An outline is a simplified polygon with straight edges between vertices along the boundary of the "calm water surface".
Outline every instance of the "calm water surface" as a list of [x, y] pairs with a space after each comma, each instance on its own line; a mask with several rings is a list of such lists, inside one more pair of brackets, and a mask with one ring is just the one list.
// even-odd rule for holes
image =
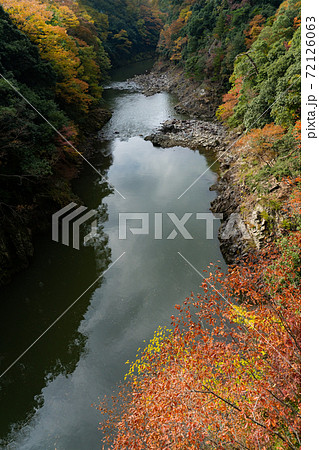
[[[143, 346], [143, 340], [148, 340], [159, 325], [170, 325], [170, 317], [174, 312], [174, 304], [179, 303], [193, 291], [197, 292], [201, 281], [199, 275], [184, 262], [177, 252], [182, 253], [197, 269], [202, 270], [211, 262], [221, 261], [219, 265], [224, 266], [217, 239], [205, 240], [205, 222], [192, 216], [186, 226], [194, 239], [186, 240], [179, 235], [173, 240], [165, 239], [175, 227], [164, 213], [173, 212], [180, 218], [186, 212], [208, 212], [210, 203], [217, 195], [208, 188], [216, 181], [216, 174], [209, 170], [180, 200], [176, 199], [208, 166], [205, 157], [196, 151], [178, 147], [167, 149], [156, 148], [142, 139], [169, 117], [178, 117], [173, 109], [174, 99], [164, 92], [148, 98], [138, 92], [134, 84], [123, 81], [129, 76], [146, 68], [141, 64], [117, 72], [112, 83], [105, 87], [105, 96], [114, 113], [111, 120], [102, 131], [100, 148], [93, 163], [123, 195], [125, 200], [109, 186], [101, 183], [97, 174], [87, 167], [81, 177], [75, 184], [75, 189], [84, 204], [98, 211], [99, 236], [94, 243], [77, 251], [50, 240], [50, 236], [43, 236], [36, 242], [35, 257], [30, 268], [16, 277], [14, 283], [1, 291], [1, 373], [7, 367], [84, 291], [124, 252], [123, 256], [31, 350], [1, 379], [1, 428], [2, 448], [28, 450], [88, 450], [101, 448], [101, 434], [97, 426], [102, 417], [91, 405], [115, 389], [127, 371], [125, 361], [134, 359], [137, 348]], [[118, 214], [124, 212], [150, 212], [150, 235], [134, 235], [129, 232], [126, 240], [118, 240]], [[154, 215], [157, 211], [163, 213], [163, 240], [154, 240]], [[140, 222], [131, 221], [130, 226], [140, 226]], [[219, 225], [216, 219], [216, 232]]]

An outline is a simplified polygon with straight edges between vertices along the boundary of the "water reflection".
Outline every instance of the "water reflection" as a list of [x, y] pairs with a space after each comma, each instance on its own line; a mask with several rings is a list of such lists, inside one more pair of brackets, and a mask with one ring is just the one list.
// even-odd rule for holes
[[[1, 292], [1, 308], [2, 324], [0, 329], [1, 361], [1, 373], [93, 282], [97, 278], [99, 271], [94, 249], [89, 247], [82, 249], [80, 258], [77, 251], [49, 241], [46, 237], [42, 237], [37, 244], [35, 258], [30, 268], [16, 278], [16, 282]], [[32, 414], [39, 405], [39, 395], [49, 380], [53, 379], [59, 374], [67, 376], [74, 371], [85, 346], [86, 337], [77, 330], [89, 304], [91, 292], [88, 292], [74, 308], [64, 317], [1, 379], [1, 405], [3, 409], [1, 425], [2, 436], [9, 431], [10, 423], [23, 421]]]

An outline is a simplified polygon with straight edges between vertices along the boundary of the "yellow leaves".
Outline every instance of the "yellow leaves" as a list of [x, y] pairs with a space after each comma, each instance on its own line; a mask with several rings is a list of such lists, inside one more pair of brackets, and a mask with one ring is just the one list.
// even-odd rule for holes
[[161, 32], [159, 43], [159, 47], [163, 47], [172, 51], [172, 56], [169, 58], [172, 60], [177, 60], [177, 61], [181, 59], [181, 47], [187, 43], [187, 37], [178, 37], [174, 42], [173, 47], [171, 50], [172, 38], [174, 38], [186, 24], [191, 16], [190, 5], [181, 10], [178, 18], [169, 25], [165, 25]]
[[188, 6], [184, 8], [180, 11], [179, 18], [179, 20], [185, 23], [185, 25], [191, 16], [192, 14], [192, 11], [190, 11], [190, 6]]
[[54, 5], [50, 6], [50, 8], [56, 13], [55, 16], [58, 20], [58, 24], [59, 24], [67, 28], [72, 28], [78, 26], [80, 22], [79, 21], [75, 14], [71, 9], [64, 5], [60, 5], [59, 8]]
[[56, 91], [58, 96], [69, 104], [75, 104], [82, 112], [87, 112], [89, 106], [95, 98], [99, 98], [101, 94], [100, 90], [94, 89], [99, 73], [99, 68], [94, 61], [95, 54], [92, 49], [90, 54], [83, 53], [83, 62], [80, 52], [81, 48], [88, 49], [88, 44], [68, 34], [67, 30], [78, 26], [80, 22], [75, 12], [65, 5], [61, 4], [59, 0], [52, 1], [44, 0], [5, 0], [1, 3], [18, 27], [38, 46], [41, 57], [50, 62], [62, 80], [57, 85]]
[[244, 325], [249, 328], [254, 327], [255, 317], [255, 316], [248, 311], [243, 307], [241, 306], [233, 305], [232, 309], [230, 311], [230, 318], [236, 323]]
[[[3, 0], [2, 3], [3, 8], [8, 12], [12, 19], [17, 25], [17, 26], [28, 34], [33, 30], [34, 24], [39, 22], [39, 17], [43, 22], [42, 27], [39, 29], [44, 29], [45, 23], [50, 21], [53, 16], [53, 12], [48, 10], [45, 4], [38, 2], [40, 1], [16, 0]], [[29, 39], [33, 40], [31, 35]]]
[[[160, 448], [181, 449], [201, 448], [201, 444], [211, 437], [228, 448], [232, 448], [235, 441], [243, 444], [247, 448], [275, 448], [274, 431], [282, 433], [288, 439], [292, 436], [288, 427], [293, 427], [299, 433], [299, 400], [300, 387], [299, 366], [300, 318], [296, 314], [296, 289], [279, 290], [273, 299], [266, 283], [260, 283], [268, 267], [274, 277], [273, 260], [278, 260], [280, 270], [278, 276], [282, 277], [281, 268], [287, 273], [288, 256], [282, 253], [281, 248], [274, 247], [261, 251], [256, 259], [251, 255], [241, 265], [233, 267], [225, 279], [211, 273], [210, 283], [215, 286], [217, 278], [224, 289], [228, 298], [233, 298], [243, 290], [250, 295], [238, 305], [227, 301], [222, 307], [218, 292], [206, 289], [202, 295], [194, 296], [184, 302], [185, 306], [175, 305], [183, 326], [166, 336], [160, 328], [136, 363], [141, 371], [141, 376], [134, 375], [125, 387], [123, 398], [127, 393], [128, 401], [119, 411], [120, 418], [111, 422], [109, 428], [118, 432], [113, 449], [121, 450], [125, 448], [156, 450]], [[195, 306], [198, 310], [188, 323], [184, 320], [190, 308]], [[248, 298], [264, 299], [252, 304]], [[211, 326], [211, 319], [217, 317], [216, 325]], [[283, 426], [282, 417], [288, 426]]]
[[128, 34], [126, 30], [122, 29], [119, 33], [115, 34], [112, 39], [115, 39], [113, 40], [117, 41], [117, 47], [121, 48], [122, 50], [126, 51], [132, 46], [132, 42], [128, 39]]
[[[163, 345], [166, 339], [169, 339], [172, 330], [168, 329], [167, 327], [163, 327], [159, 326], [157, 330], [154, 333], [154, 335], [149, 344], [145, 348], [140, 355], [141, 348], [138, 348], [136, 356], [136, 361], [132, 362], [128, 372], [124, 377], [125, 381], [128, 377], [133, 377], [137, 374], [140, 375], [146, 372], [150, 367], [150, 357], [154, 356], [160, 353]], [[125, 363], [130, 365], [130, 360]]]

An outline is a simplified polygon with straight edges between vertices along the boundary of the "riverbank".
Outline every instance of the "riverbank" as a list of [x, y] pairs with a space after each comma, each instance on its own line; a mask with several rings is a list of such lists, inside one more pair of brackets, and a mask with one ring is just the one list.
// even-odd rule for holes
[[219, 170], [220, 176], [218, 182], [210, 187], [210, 190], [217, 190], [219, 195], [211, 204], [210, 209], [213, 213], [222, 214], [222, 224], [219, 231], [219, 237], [221, 250], [227, 263], [233, 263], [247, 253], [248, 249], [255, 245], [253, 237], [249, 232], [240, 212], [241, 202], [241, 198], [240, 187], [235, 184], [231, 167], [234, 160], [234, 156], [228, 153], [227, 149], [235, 138], [235, 134], [228, 133], [222, 125], [214, 122], [207, 122], [200, 120], [177, 120], [173, 120], [164, 122], [158, 131], [146, 137], [145, 140], [150, 141], [156, 146], [167, 148], [175, 146], [188, 147], [194, 150], [198, 150], [207, 155], [213, 156], [213, 160], [219, 163]]
[[229, 264], [236, 263], [252, 249], [259, 249], [266, 243], [271, 241], [281, 234], [288, 212], [280, 207], [288, 200], [291, 188], [287, 183], [279, 182], [273, 176], [264, 182], [260, 182], [260, 186], [267, 194], [261, 195], [257, 188], [253, 193], [242, 176], [242, 167], [245, 162], [245, 154], [244, 150], [235, 145], [241, 135], [240, 131], [226, 129], [221, 123], [214, 120], [217, 103], [216, 98], [209, 105], [210, 99], [214, 97], [213, 92], [205, 88], [207, 82], [199, 83], [186, 78], [179, 69], [171, 68], [164, 73], [157, 68], [150, 74], [134, 77], [134, 81], [141, 86], [144, 95], [153, 95], [162, 90], [174, 93], [178, 98], [178, 103], [174, 109], [189, 114], [194, 118], [187, 120], [172, 120], [164, 122], [158, 130], [145, 138], [157, 146], [165, 147], [180, 146], [199, 150], [219, 162], [219, 180], [210, 190], [218, 190], [218, 196], [211, 204], [210, 210], [214, 213], [222, 214], [222, 224], [219, 231], [220, 246], [225, 259]]
[[185, 114], [193, 118], [207, 120], [211, 120], [214, 118], [216, 109], [219, 105], [222, 97], [216, 93], [216, 86], [209, 82], [209, 80], [197, 81], [191, 78], [186, 77], [183, 69], [163, 62], [157, 62], [150, 74], [137, 75], [132, 80], [140, 86], [144, 95], [149, 96], [162, 92], [168, 92], [174, 95], [178, 98], [178, 102], [174, 108], [177, 113], [181, 114]]

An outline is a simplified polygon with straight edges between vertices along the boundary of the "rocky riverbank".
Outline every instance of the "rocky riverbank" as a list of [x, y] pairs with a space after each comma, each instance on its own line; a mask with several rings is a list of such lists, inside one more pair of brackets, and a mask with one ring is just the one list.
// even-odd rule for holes
[[221, 124], [214, 122], [207, 122], [200, 120], [180, 120], [174, 119], [163, 123], [159, 130], [144, 139], [151, 141], [156, 146], [167, 147], [180, 146], [195, 149], [202, 151], [206, 154], [214, 155], [214, 159], [219, 162], [220, 176], [218, 183], [210, 188], [212, 190], [217, 190], [219, 194], [217, 198], [211, 203], [211, 211], [214, 213], [222, 214], [222, 224], [219, 231], [219, 237], [222, 251], [226, 261], [229, 263], [233, 263], [239, 258], [245, 255], [252, 246], [258, 246], [258, 242], [250, 232], [241, 214], [241, 187], [236, 185], [232, 168], [235, 158], [235, 156], [230, 152], [232, 143], [238, 135], [227, 132]]
[[173, 120], [163, 123], [160, 129], [145, 138], [155, 145], [163, 147], [182, 146], [198, 150], [219, 162], [219, 181], [210, 189], [218, 191], [218, 196], [211, 204], [212, 213], [224, 214], [219, 233], [222, 251], [227, 262], [233, 264], [253, 248], [259, 248], [282, 234], [283, 230], [296, 224], [290, 222], [287, 205], [291, 192], [291, 186], [286, 182], [280, 182], [273, 176], [267, 176], [257, 182], [253, 186], [249, 183], [252, 173], [260, 171], [264, 165], [258, 160], [253, 164], [247, 160], [249, 150], [237, 143], [241, 132], [237, 130], [233, 131], [227, 130], [218, 122], [214, 120], [216, 109], [221, 100], [218, 90], [218, 85], [213, 85], [208, 81], [199, 82], [186, 77], [181, 69], [174, 67], [162, 65], [158, 63], [152, 73], [135, 77], [134, 81], [145, 95], [152, 95], [162, 91], [166, 91], [176, 95], [178, 100], [175, 108], [177, 112], [185, 114], [192, 119], [184, 120]]
[[160, 129], [152, 135], [146, 137], [145, 140], [151, 141], [155, 146], [159, 146], [165, 148], [175, 146], [190, 147], [188, 148], [197, 149], [199, 148], [208, 150], [221, 151], [225, 150], [225, 142], [227, 135], [225, 129], [219, 124], [212, 122], [207, 122], [200, 120], [183, 120], [173, 119], [163, 123]]
[[184, 72], [181, 68], [161, 63], [157, 63], [154, 69], [151, 73], [144, 75], [137, 75], [131, 80], [140, 86], [142, 91], [146, 96], [150, 96], [160, 92], [168, 92], [176, 96], [178, 101], [174, 109], [180, 114], [184, 114], [190, 117], [199, 119], [212, 120], [215, 115], [215, 111], [220, 102], [221, 97], [219, 96], [216, 82], [213, 86], [208, 80], [201, 81], [197, 81], [191, 78], [186, 77]]
[[[211, 212], [223, 215], [222, 224], [219, 231], [219, 237], [222, 252], [227, 263], [235, 263], [253, 248], [259, 248], [282, 233], [282, 229], [288, 218], [286, 209], [281, 207], [287, 200], [291, 189], [287, 183], [277, 181], [273, 176], [259, 183], [259, 188], [268, 193], [262, 196], [257, 189], [252, 191], [247, 185], [242, 175], [242, 168], [245, 163], [246, 154], [245, 149], [236, 147], [235, 143], [241, 133], [227, 130], [218, 122], [191, 119], [185, 120], [174, 119], [163, 123], [157, 131], [145, 138], [157, 146], [166, 147], [181, 146], [199, 150], [219, 164], [219, 181], [209, 189], [218, 191], [218, 197], [211, 204]], [[152, 86], [155, 74], [150, 77]]]
[[211, 187], [211, 190], [217, 190], [219, 195], [211, 204], [211, 212], [224, 215], [219, 232], [220, 245], [225, 259], [228, 263], [233, 263], [246, 254], [251, 247], [259, 247], [260, 232], [253, 231], [260, 228], [258, 223], [251, 218], [255, 223], [249, 228], [241, 213], [242, 197], [241, 187], [236, 181], [233, 164], [236, 157], [231, 150], [232, 143], [238, 137], [237, 133], [229, 132], [219, 123], [214, 120], [216, 109], [220, 102], [220, 96], [214, 86], [208, 81], [195, 81], [186, 77], [182, 70], [174, 67], [157, 64], [153, 72], [149, 74], [136, 76], [132, 80], [140, 87], [142, 92], [148, 96], [164, 91], [174, 94], [179, 99], [174, 109], [180, 114], [184, 114], [192, 118], [187, 120], [173, 120], [164, 122], [159, 130], [144, 139], [151, 141], [156, 146], [166, 147], [181, 146], [199, 150], [214, 157], [219, 163], [219, 170], [220, 176], [217, 184]]

